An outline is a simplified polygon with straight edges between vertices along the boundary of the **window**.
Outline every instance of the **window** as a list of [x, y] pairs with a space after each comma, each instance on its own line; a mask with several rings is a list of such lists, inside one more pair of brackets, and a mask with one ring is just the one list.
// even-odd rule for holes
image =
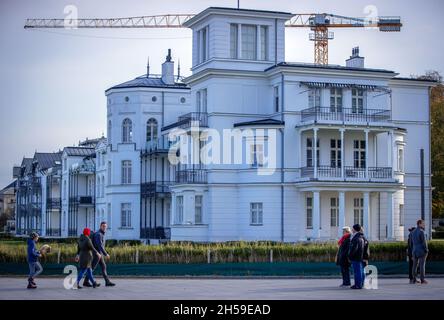
[[404, 226], [404, 204], [399, 204], [399, 224], [400, 226]]
[[256, 142], [250, 145], [250, 156], [252, 160], [252, 166], [255, 167], [263, 167], [264, 163], [264, 144], [261, 142]]
[[108, 229], [111, 230], [112, 220], [111, 204], [109, 202], [107, 205], [107, 218], [106, 222], [107, 220]]
[[108, 138], [108, 145], [111, 145], [112, 143], [112, 123], [110, 119], [108, 122], [107, 134]]
[[306, 225], [307, 229], [312, 229], [313, 227], [313, 198], [311, 197], [307, 197], [306, 200]]
[[400, 172], [404, 172], [404, 152], [403, 148], [398, 148], [398, 171]]
[[176, 209], [175, 224], [183, 224], [183, 208], [184, 210], [183, 203], [183, 196], [177, 196], [176, 199]]
[[111, 176], [112, 172], [111, 167], [111, 161], [108, 161], [108, 166], [107, 170], [108, 180], [107, 178], [108, 182], [107, 180], [108, 185], [111, 185], [112, 180]]
[[279, 104], [279, 88], [280, 87], [276, 86], [274, 88], [274, 100], [275, 112], [279, 112], [280, 107]]
[[250, 224], [253, 225], [262, 225], [263, 223], [263, 203], [250, 203]]
[[315, 88], [309, 90], [309, 97], [308, 95], [309, 101], [309, 108], [319, 108], [321, 105], [321, 90], [319, 89], [315, 89]]
[[360, 224], [362, 227], [363, 223], [363, 206], [364, 208], [363, 202], [363, 198], [354, 198], [354, 224]]
[[333, 168], [340, 168], [341, 166], [341, 140], [339, 139], [331, 139], [330, 142], [331, 147], [330, 145], [331, 150], [330, 151], [330, 166]]
[[268, 54], [267, 50], [268, 46], [268, 27], [266, 26], [261, 26], [260, 29], [260, 60], [267, 60], [268, 58]]
[[121, 227], [124, 228], [131, 228], [131, 203], [122, 203], [121, 206]]
[[201, 195], [196, 195], [195, 198], [195, 224], [201, 224], [203, 223], [202, 214], [202, 208], [203, 196]]
[[[313, 138], [307, 138], [306, 143], [306, 166], [309, 167], [313, 167]], [[320, 162], [320, 156], [319, 143], [319, 139], [317, 139], [316, 154], [317, 152], [317, 166], [319, 166]]]
[[198, 63], [202, 63], [208, 59], [208, 27], [206, 27], [196, 32], [198, 33], [197, 34], [197, 38], [198, 58]]
[[123, 120], [122, 127], [122, 143], [131, 143], [132, 141], [132, 133], [133, 135], [132, 126], [132, 121], [129, 119], [127, 118]]
[[352, 113], [357, 113], [362, 114], [364, 109], [364, 91], [360, 89], [352, 89]]
[[335, 88], [331, 88], [333, 89], [330, 89], [330, 112], [342, 112], [342, 89]]
[[230, 27], [230, 58], [235, 59], [239, 58], [238, 57], [238, 25], [236, 24], [231, 24]]
[[254, 25], [242, 25], [241, 28], [241, 57], [242, 59], [251, 60], [256, 60], [257, 58], [257, 27]]
[[196, 100], [197, 112], [200, 113], [206, 113], [207, 111], [207, 89], [202, 89], [196, 92]]
[[124, 184], [131, 184], [132, 169], [132, 165], [131, 161], [127, 160], [123, 160], [125, 161], [122, 161], [122, 174], [121, 183]]
[[365, 150], [365, 140], [354, 140], [354, 167], [357, 168], [365, 168], [365, 161], [366, 157]]
[[332, 227], [338, 227], [339, 223], [339, 199], [334, 197], [335, 198], [330, 198], [330, 211], [331, 215], [330, 224]]
[[158, 136], [158, 124], [156, 119], [152, 118], [151, 118], [147, 121], [147, 125], [146, 129], [147, 131], [146, 135], [146, 140], [147, 142], [156, 141]]

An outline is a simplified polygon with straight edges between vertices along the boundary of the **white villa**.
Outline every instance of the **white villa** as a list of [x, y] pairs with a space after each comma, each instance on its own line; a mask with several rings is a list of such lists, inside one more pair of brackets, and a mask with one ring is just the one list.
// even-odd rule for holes
[[[429, 91], [435, 82], [398, 77], [394, 71], [366, 68], [357, 48], [343, 66], [285, 62], [285, 22], [292, 17], [291, 13], [227, 8], [208, 8], [185, 23], [193, 31], [193, 52], [192, 75], [183, 79], [175, 75], [171, 51], [162, 65], [162, 75], [145, 75], [107, 89], [107, 137], [75, 147], [65, 147], [56, 160], [60, 179], [60, 209], [55, 213], [41, 209], [38, 220], [47, 222], [36, 226], [27, 220], [36, 212], [26, 210], [30, 205], [20, 200], [29, 188], [21, 192], [19, 182], [17, 195], [17, 236], [36, 230], [46, 236], [66, 237], [77, 236], [84, 227], [96, 228], [105, 219], [111, 228], [107, 238], [122, 240], [140, 239], [150, 243], [172, 240], [211, 242], [243, 240], [304, 241], [325, 241], [339, 238], [342, 226], [361, 223], [369, 240], [404, 240], [409, 226], [414, 226], [424, 210], [429, 236], [431, 224], [430, 120]], [[211, 156], [219, 155], [224, 161], [217, 162], [193, 161], [208, 145], [212, 146]], [[235, 141], [238, 132], [241, 136], [241, 162], [233, 161], [222, 148], [226, 143], [236, 158]], [[33, 174], [25, 157], [21, 170], [15, 171], [19, 181], [32, 180]], [[424, 151], [424, 189], [421, 193], [420, 150]], [[179, 129], [187, 136], [186, 143], [168, 138]], [[189, 161], [173, 165], [168, 159], [172, 154]], [[38, 173], [45, 176], [53, 172], [46, 168]], [[276, 163], [270, 168], [266, 162], [272, 157]], [[220, 144], [216, 143], [215, 133], [220, 133]], [[232, 130], [228, 137], [223, 130]]]

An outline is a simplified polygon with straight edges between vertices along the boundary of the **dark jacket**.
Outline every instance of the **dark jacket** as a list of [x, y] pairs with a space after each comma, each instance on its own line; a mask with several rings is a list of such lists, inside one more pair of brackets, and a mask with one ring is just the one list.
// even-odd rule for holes
[[412, 233], [413, 233], [415, 229], [411, 231], [408, 236], [407, 247], [407, 253], [408, 257], [412, 258], [413, 256], [413, 244]]
[[428, 247], [427, 242], [425, 238], [424, 230], [422, 228], [418, 227], [412, 232], [412, 237], [413, 251], [412, 249], [413, 256], [417, 257], [421, 257], [425, 256], [428, 252]]
[[77, 253], [79, 256], [79, 262], [80, 268], [91, 268], [93, 258], [93, 254], [97, 254], [97, 252], [92, 243], [90, 238], [82, 234], [79, 239], [78, 242], [78, 249]]
[[350, 245], [351, 234], [343, 240], [338, 250], [338, 252], [336, 258], [336, 264], [340, 266], [350, 266], [350, 262], [349, 261], [348, 256]]
[[95, 249], [101, 254], [105, 256], [109, 255], [105, 249], [104, 233], [102, 230], [98, 230], [100, 231], [94, 233], [92, 236], [92, 241]]
[[369, 256], [368, 247], [368, 242], [365, 238], [363, 234], [364, 233], [359, 232], [352, 236], [350, 243], [350, 249], [349, 247], [348, 257], [350, 261], [359, 261], [368, 260]]
[[39, 251], [36, 247], [36, 244], [34, 240], [29, 238], [27, 241], [27, 246], [28, 244], [27, 251], [27, 259], [29, 263], [34, 263], [38, 261], [38, 259], [41, 255]]

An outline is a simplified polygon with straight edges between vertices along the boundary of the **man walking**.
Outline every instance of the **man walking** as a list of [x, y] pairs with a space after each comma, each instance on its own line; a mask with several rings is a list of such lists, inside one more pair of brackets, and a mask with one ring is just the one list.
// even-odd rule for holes
[[412, 235], [414, 231], [416, 228], [414, 227], [412, 227], [408, 229], [409, 232], [407, 244], [407, 253], [409, 269], [409, 278], [410, 284], [411, 284], [415, 283], [414, 279], [413, 270], [413, 244]]
[[[107, 223], [103, 220], [100, 225], [99, 231], [94, 233], [91, 238], [92, 238], [92, 242], [94, 247], [101, 256], [101, 259], [95, 255], [92, 264], [92, 270], [94, 271], [98, 264], [100, 264], [102, 275], [105, 281], [105, 286], [115, 286], [115, 284], [111, 282], [109, 278], [107, 273], [107, 269], [105, 259], [110, 257], [105, 248], [105, 241], [104, 239], [107, 228]], [[83, 285], [87, 287], [91, 287], [91, 285], [86, 277]]]
[[364, 252], [366, 249], [366, 243], [367, 241], [361, 231], [361, 227], [359, 224], [355, 224], [352, 231], [353, 233], [351, 237], [349, 253], [348, 256], [353, 268], [354, 278], [354, 284], [350, 289], [362, 289], [364, 286], [365, 277], [364, 264]]
[[419, 264], [420, 274], [420, 283], [425, 284], [429, 283], [425, 279], [425, 268], [426, 260], [428, 253], [428, 247], [424, 232], [425, 226], [425, 220], [417, 220], [417, 228], [413, 231], [412, 235], [413, 251], [413, 283], [418, 283], [417, 278], [417, 270]]

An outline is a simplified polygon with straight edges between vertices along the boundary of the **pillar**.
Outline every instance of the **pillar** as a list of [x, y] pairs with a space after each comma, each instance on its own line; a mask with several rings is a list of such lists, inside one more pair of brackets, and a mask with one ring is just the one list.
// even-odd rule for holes
[[345, 225], [345, 193], [344, 191], [340, 191], [339, 194], [339, 216], [338, 227], [339, 225], [338, 232], [338, 236], [339, 238], [342, 237], [342, 229]]
[[313, 133], [314, 133], [313, 137], [312, 150], [312, 158], [314, 162], [313, 166], [314, 168], [314, 179], [317, 179], [318, 175], [318, 168], [317, 161], [318, 163], [317, 154], [317, 134], [318, 128], [313, 128]]
[[344, 138], [344, 134], [345, 130], [344, 128], [340, 128], [341, 146], [341, 179], [344, 179], [345, 175], [344, 172], [345, 154]]
[[394, 192], [388, 192], [387, 195], [388, 200], [387, 207], [387, 239], [389, 240], [393, 240], [394, 238]]
[[313, 194], [313, 233], [312, 238], [315, 239], [319, 239], [320, 237], [320, 192], [318, 191], [314, 191]]
[[370, 225], [370, 194], [368, 191], [364, 191], [366, 192], [363, 192], [363, 222], [364, 232], [368, 240], [369, 239], [370, 239], [371, 234]]
[[365, 131], [365, 175], [366, 179], [369, 179], [368, 168], [369, 150], [369, 138], [368, 140], [369, 135], [369, 131], [367, 128]]

